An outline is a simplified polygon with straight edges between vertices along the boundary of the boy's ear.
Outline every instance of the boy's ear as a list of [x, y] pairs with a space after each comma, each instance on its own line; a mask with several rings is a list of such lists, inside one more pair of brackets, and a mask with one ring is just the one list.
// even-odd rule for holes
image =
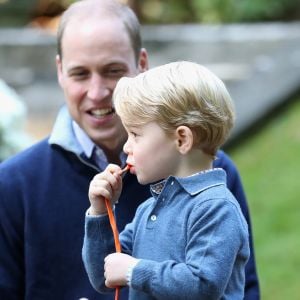
[[177, 148], [180, 153], [182, 154], [186, 154], [192, 149], [194, 141], [194, 138], [192, 130], [189, 127], [185, 126], [178, 126], [175, 133], [176, 137]]

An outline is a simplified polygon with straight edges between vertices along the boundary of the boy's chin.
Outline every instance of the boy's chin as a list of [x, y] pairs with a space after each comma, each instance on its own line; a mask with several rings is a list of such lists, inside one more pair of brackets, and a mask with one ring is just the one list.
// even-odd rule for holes
[[137, 182], [138, 180], [139, 184], [144, 185], [151, 184], [153, 181], [149, 178], [144, 177], [142, 176], [136, 175], [137, 177]]
[[137, 177], [137, 182], [138, 180], [139, 184], [144, 185], [151, 184], [161, 181], [161, 179], [146, 178], [142, 178], [138, 176]]
[[148, 184], [152, 182], [150, 182], [145, 179], [144, 179], [137, 177], [137, 182], [138, 180], [139, 184], [143, 185], [147, 185]]

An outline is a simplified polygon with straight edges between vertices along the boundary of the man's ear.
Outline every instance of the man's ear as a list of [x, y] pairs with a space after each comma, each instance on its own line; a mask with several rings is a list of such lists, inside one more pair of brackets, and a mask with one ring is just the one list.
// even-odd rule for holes
[[57, 75], [58, 81], [61, 87], [63, 86], [63, 81], [62, 66], [62, 61], [59, 55], [57, 53], [56, 58], [56, 65]]
[[194, 141], [194, 138], [192, 130], [189, 127], [185, 126], [178, 126], [175, 133], [176, 135], [176, 139], [177, 147], [178, 151], [182, 154], [186, 154], [192, 149]]
[[138, 65], [139, 70], [141, 73], [147, 71], [149, 68], [149, 63], [147, 50], [144, 48], [143, 47], [140, 51]]

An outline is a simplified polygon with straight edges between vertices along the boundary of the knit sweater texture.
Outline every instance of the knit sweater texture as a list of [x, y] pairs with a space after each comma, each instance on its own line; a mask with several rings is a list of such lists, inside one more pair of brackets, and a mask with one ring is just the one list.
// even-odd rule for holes
[[[170, 177], [162, 183], [158, 183], [152, 186], [152, 197], [140, 205], [132, 222], [126, 226], [120, 235], [123, 252], [140, 259], [137, 265], [133, 268], [130, 287], [129, 300], [182, 300], [215, 299], [242, 300], [244, 296], [245, 272], [245, 266], [249, 256], [249, 245], [247, 224], [236, 201], [226, 186], [226, 173], [221, 169], [215, 169], [184, 178]], [[86, 215], [86, 227], [83, 251], [83, 259], [91, 281], [96, 289], [100, 291], [106, 292], [103, 264], [105, 256], [115, 251], [112, 236], [107, 228], [109, 216], [90, 216]]]

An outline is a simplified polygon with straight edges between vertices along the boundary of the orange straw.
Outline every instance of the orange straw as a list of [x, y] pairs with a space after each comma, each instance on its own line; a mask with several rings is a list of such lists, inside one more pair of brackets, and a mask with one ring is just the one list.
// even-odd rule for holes
[[[121, 246], [119, 238], [118, 228], [117, 227], [116, 222], [109, 199], [105, 198], [105, 203], [108, 214], [109, 220], [112, 230], [114, 239], [115, 247], [116, 252], [120, 253], [121, 251]], [[119, 300], [120, 288], [121, 287], [116, 287], [115, 296], [115, 300]], [[126, 167], [121, 170], [121, 174], [129, 170], [130, 169], [130, 165], [126, 165]]]

